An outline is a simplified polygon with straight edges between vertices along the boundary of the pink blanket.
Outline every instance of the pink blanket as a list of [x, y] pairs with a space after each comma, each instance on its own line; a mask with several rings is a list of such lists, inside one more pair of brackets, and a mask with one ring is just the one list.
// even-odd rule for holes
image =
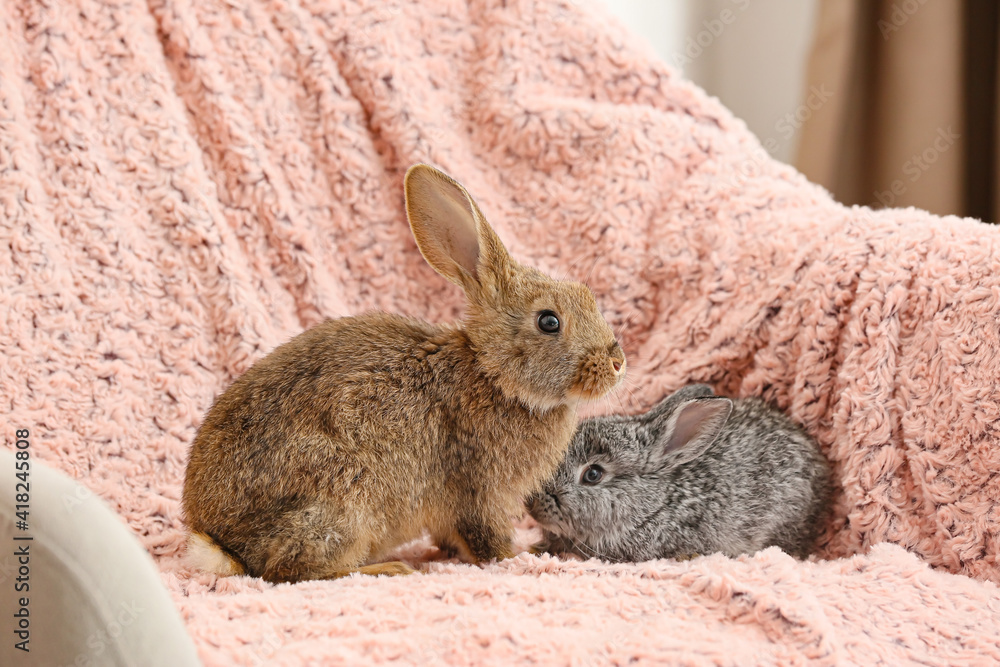
[[[383, 1], [346, 0], [78, 0], [64, 5], [34, 1], [0, 4], [0, 391], [9, 430], [31, 427], [36, 453], [111, 503], [153, 554], [207, 664], [512, 664], [621, 664], [634, 660], [675, 664], [874, 663], [990, 664], [1000, 659], [1000, 300], [1000, 232], [988, 225], [916, 211], [847, 209], [788, 167], [773, 161], [738, 119], [643, 50], [607, 17], [566, 0]], [[322, 318], [378, 308], [442, 321], [460, 316], [461, 294], [424, 265], [402, 213], [401, 175], [409, 163], [431, 161], [465, 182], [516, 257], [555, 274], [588, 279], [613, 326], [621, 327], [631, 372], [629, 389], [590, 411], [638, 411], [685, 382], [702, 381], [733, 395], [762, 395], [786, 410], [820, 439], [842, 489], [816, 562], [798, 563], [773, 548], [753, 557], [616, 565], [529, 556], [480, 568], [444, 561], [423, 541], [402, 551], [425, 574], [401, 579], [363, 578], [272, 587], [250, 578], [217, 579], [185, 569], [179, 498], [187, 449], [207, 407], [234, 377], [275, 346]]]

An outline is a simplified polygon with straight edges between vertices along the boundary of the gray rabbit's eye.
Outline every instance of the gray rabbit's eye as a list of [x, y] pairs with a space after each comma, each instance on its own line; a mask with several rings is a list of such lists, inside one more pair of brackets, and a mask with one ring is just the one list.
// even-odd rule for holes
[[536, 324], [539, 330], [545, 333], [553, 334], [558, 332], [560, 328], [560, 322], [558, 316], [552, 310], [545, 310], [538, 313]]
[[595, 485], [600, 482], [604, 475], [604, 469], [600, 466], [595, 464], [587, 467], [581, 475], [581, 483], [587, 485]]

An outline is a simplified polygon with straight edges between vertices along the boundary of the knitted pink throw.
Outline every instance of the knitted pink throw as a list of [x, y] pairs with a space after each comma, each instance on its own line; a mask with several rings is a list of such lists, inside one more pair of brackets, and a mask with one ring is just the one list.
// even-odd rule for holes
[[[848, 209], [767, 154], [739, 120], [654, 58], [603, 14], [567, 0], [378, 1], [350, 0], [78, 0], [64, 5], [28, 0], [0, 5], [0, 388], [8, 429], [31, 427], [36, 454], [109, 501], [155, 557], [206, 664], [622, 664], [630, 662], [685, 664], [995, 663], [1000, 657], [1000, 316], [1000, 232], [991, 226], [917, 211]], [[628, 390], [590, 411], [639, 411], [681, 384], [699, 380], [731, 395], [762, 395], [816, 434], [834, 465], [841, 492], [816, 562], [798, 563], [774, 548], [736, 561], [717, 556], [629, 565], [521, 556], [483, 568], [443, 561], [423, 542], [402, 551], [424, 574], [405, 578], [358, 578], [273, 587], [251, 578], [217, 579], [185, 569], [179, 499], [187, 449], [206, 409], [232, 379], [275, 346], [322, 319], [378, 308], [440, 321], [460, 316], [461, 295], [423, 263], [402, 214], [401, 173], [418, 160], [434, 163], [464, 181], [515, 256], [544, 270], [588, 281], [623, 340], [632, 371]]]

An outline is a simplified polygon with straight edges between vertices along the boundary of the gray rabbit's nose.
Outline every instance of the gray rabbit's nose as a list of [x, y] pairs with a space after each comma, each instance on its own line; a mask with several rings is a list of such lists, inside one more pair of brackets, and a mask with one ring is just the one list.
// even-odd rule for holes
[[551, 511], [553, 504], [556, 508], [560, 508], [558, 500], [554, 494], [544, 491], [531, 495], [525, 502], [528, 512], [534, 515], [540, 512], [545, 512], [546, 514]]
[[545, 495], [547, 500], [553, 504], [554, 504], [557, 509], [562, 509], [558, 494], [553, 490], [547, 489]]

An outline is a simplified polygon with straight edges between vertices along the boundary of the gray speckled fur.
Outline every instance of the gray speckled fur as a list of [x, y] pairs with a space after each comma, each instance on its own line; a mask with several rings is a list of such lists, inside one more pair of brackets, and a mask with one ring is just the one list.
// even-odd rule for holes
[[[797, 557], [807, 556], [827, 514], [831, 490], [829, 468], [816, 442], [788, 418], [757, 399], [732, 400], [714, 396], [707, 385], [692, 385], [679, 390], [644, 415], [633, 417], [612, 416], [587, 420], [579, 425], [565, 460], [541, 492], [528, 500], [529, 511], [543, 528], [545, 539], [541, 547], [551, 552], [569, 552], [616, 561], [639, 561], [657, 558], [681, 558], [720, 552], [732, 557], [774, 545]], [[598, 485], [581, 485], [581, 472], [595, 462], [606, 470]], [[673, 426], [686, 413], [687, 429]], [[677, 443], [681, 431], [694, 435]]]

